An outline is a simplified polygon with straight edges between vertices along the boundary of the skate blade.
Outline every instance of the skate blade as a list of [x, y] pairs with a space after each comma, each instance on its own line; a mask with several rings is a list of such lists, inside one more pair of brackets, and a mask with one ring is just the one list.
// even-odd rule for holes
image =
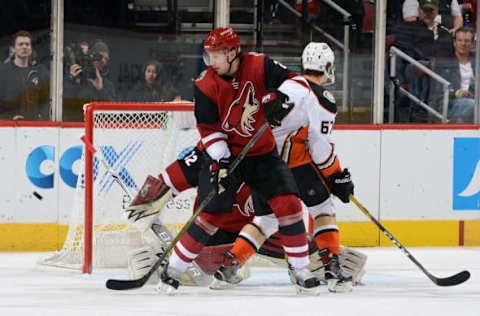
[[311, 288], [306, 288], [295, 284], [296, 291], [298, 295], [313, 296], [317, 296], [320, 294], [321, 288], [322, 287], [318, 286]]
[[177, 294], [178, 294], [178, 290], [171, 286], [163, 283], [161, 283], [156, 286], [156, 291], [159, 293], [164, 294], [169, 296], [173, 296]]
[[329, 280], [328, 281], [328, 291], [334, 293], [340, 293], [351, 292], [353, 289], [353, 282], [351, 281], [341, 281], [337, 279], [331, 279]]
[[234, 284], [219, 280], [215, 278], [213, 278], [213, 280], [209, 287], [212, 290], [222, 290], [229, 289], [233, 288], [237, 286], [237, 284]]

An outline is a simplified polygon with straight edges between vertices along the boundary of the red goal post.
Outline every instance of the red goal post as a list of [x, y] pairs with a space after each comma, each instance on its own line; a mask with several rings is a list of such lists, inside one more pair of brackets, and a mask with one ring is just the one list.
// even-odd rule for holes
[[[83, 151], [74, 199], [69, 219], [69, 228], [65, 242], [61, 250], [50, 256], [39, 260], [39, 265], [45, 265], [80, 270], [84, 273], [91, 273], [92, 268], [126, 268], [128, 252], [144, 245], [142, 234], [129, 224], [124, 217], [124, 208], [129, 202], [128, 198], [135, 196], [148, 175], [158, 176], [186, 147], [195, 146], [199, 139], [194, 117], [192, 102], [132, 103], [117, 102], [96, 102], [85, 105], [85, 144]], [[191, 189], [178, 196], [162, 210], [160, 219], [173, 234], [179, 231], [186, 220], [191, 216], [195, 191]], [[109, 170], [117, 175], [123, 185], [118, 185], [110, 174]], [[97, 153], [85, 149], [90, 144]]]
[[[124, 121], [108, 121], [106, 125], [96, 121], [95, 117], [95, 113], [105, 111], [109, 112], [116, 111], [114, 112], [136, 113], [139, 111], [144, 112], [144, 111], [152, 113], [160, 111], [193, 112], [193, 102], [187, 102], [148, 103], [137, 103], [127, 102], [123, 103], [113, 102], [96, 102], [85, 105], [85, 135], [86, 139], [90, 144], [94, 144], [94, 131], [95, 127], [99, 126], [110, 128], [145, 128], [149, 129], [164, 128], [164, 122], [160, 120], [151, 122], [146, 121], [132, 122], [128, 124]], [[93, 153], [87, 149], [85, 152], [85, 211], [84, 262], [82, 270], [83, 273], [91, 273], [92, 269], [92, 262], [93, 210]]]

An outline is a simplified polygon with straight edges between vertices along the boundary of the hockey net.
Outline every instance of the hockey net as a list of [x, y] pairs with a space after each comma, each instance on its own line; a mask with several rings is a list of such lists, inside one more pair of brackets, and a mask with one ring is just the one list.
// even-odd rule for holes
[[[127, 252], [143, 245], [142, 235], [124, 220], [123, 209], [140, 188], [148, 174], [156, 176], [169, 164], [174, 160], [183, 149], [190, 146], [195, 146], [199, 138], [193, 114], [193, 104], [189, 102], [161, 103], [113, 103], [98, 102], [89, 104], [85, 108], [85, 138], [97, 150], [95, 154], [84, 148], [82, 156], [82, 169], [79, 173], [74, 201], [69, 222], [69, 229], [62, 249], [49, 257], [40, 260], [38, 264], [82, 270], [85, 274], [91, 272], [93, 268], [121, 268], [127, 266]], [[178, 232], [191, 215], [194, 203], [195, 192], [192, 188], [168, 202], [162, 213], [162, 222], [174, 235]], [[128, 193], [113, 179], [104, 162], [118, 175]]]

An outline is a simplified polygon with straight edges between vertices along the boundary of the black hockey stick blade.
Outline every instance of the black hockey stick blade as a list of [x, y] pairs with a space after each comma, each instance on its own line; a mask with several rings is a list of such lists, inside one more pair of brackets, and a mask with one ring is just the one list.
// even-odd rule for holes
[[432, 275], [428, 275], [429, 277], [436, 285], [441, 286], [453, 286], [458, 285], [466, 281], [470, 278], [470, 272], [466, 270], [463, 271], [449, 277], [443, 278], [439, 278]]
[[[139, 288], [145, 285], [150, 277], [162, 264], [165, 259], [173, 249], [176, 244], [199, 214], [216, 195], [216, 191], [212, 189], [196, 209], [194, 213], [179, 232], [177, 235], [164, 252], [146, 274], [141, 278], [133, 280], [121, 280], [111, 279], [107, 280], [106, 285], [107, 288], [113, 290], [126, 290]], [[231, 164], [228, 171], [228, 175], [230, 175], [240, 163], [249, 151], [267, 128], [269, 122], [265, 122], [245, 146], [240, 153]]]
[[133, 280], [121, 280], [111, 279], [107, 280], [106, 285], [107, 288], [113, 290], [126, 290], [139, 288], [143, 286], [148, 280], [149, 277], [147, 273], [146, 275], [139, 279]]
[[419, 267], [432, 282], [439, 286], [452, 286], [460, 284], [466, 281], [470, 278], [470, 273], [467, 271], [463, 271], [456, 274], [452, 276], [444, 278], [440, 278], [436, 277], [429, 272], [395, 237], [361, 204], [357, 200], [353, 195], [349, 195], [349, 199], [385, 234], [410, 260]]
[[[151, 275], [159, 268], [164, 260], [168, 254], [173, 248], [174, 243], [181, 238], [175, 238], [167, 249], [159, 258], [148, 272], [142, 277], [138, 279], [130, 280], [121, 280], [111, 279], [107, 280], [106, 285], [107, 288], [113, 290], [126, 290], [139, 288], [146, 284]], [[197, 211], [192, 217], [193, 219], [198, 215], [199, 211]], [[190, 223], [194, 220], [192, 220], [187, 223]], [[201, 211], [200, 206], [199, 209]]]

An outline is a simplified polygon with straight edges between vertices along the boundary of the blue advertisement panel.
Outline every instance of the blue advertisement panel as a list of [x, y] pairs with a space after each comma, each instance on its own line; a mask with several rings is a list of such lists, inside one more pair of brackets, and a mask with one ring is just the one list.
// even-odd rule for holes
[[480, 138], [473, 137], [473, 138], [468, 137], [462, 138], [458, 137], [454, 139], [453, 179], [453, 210], [480, 210]]

